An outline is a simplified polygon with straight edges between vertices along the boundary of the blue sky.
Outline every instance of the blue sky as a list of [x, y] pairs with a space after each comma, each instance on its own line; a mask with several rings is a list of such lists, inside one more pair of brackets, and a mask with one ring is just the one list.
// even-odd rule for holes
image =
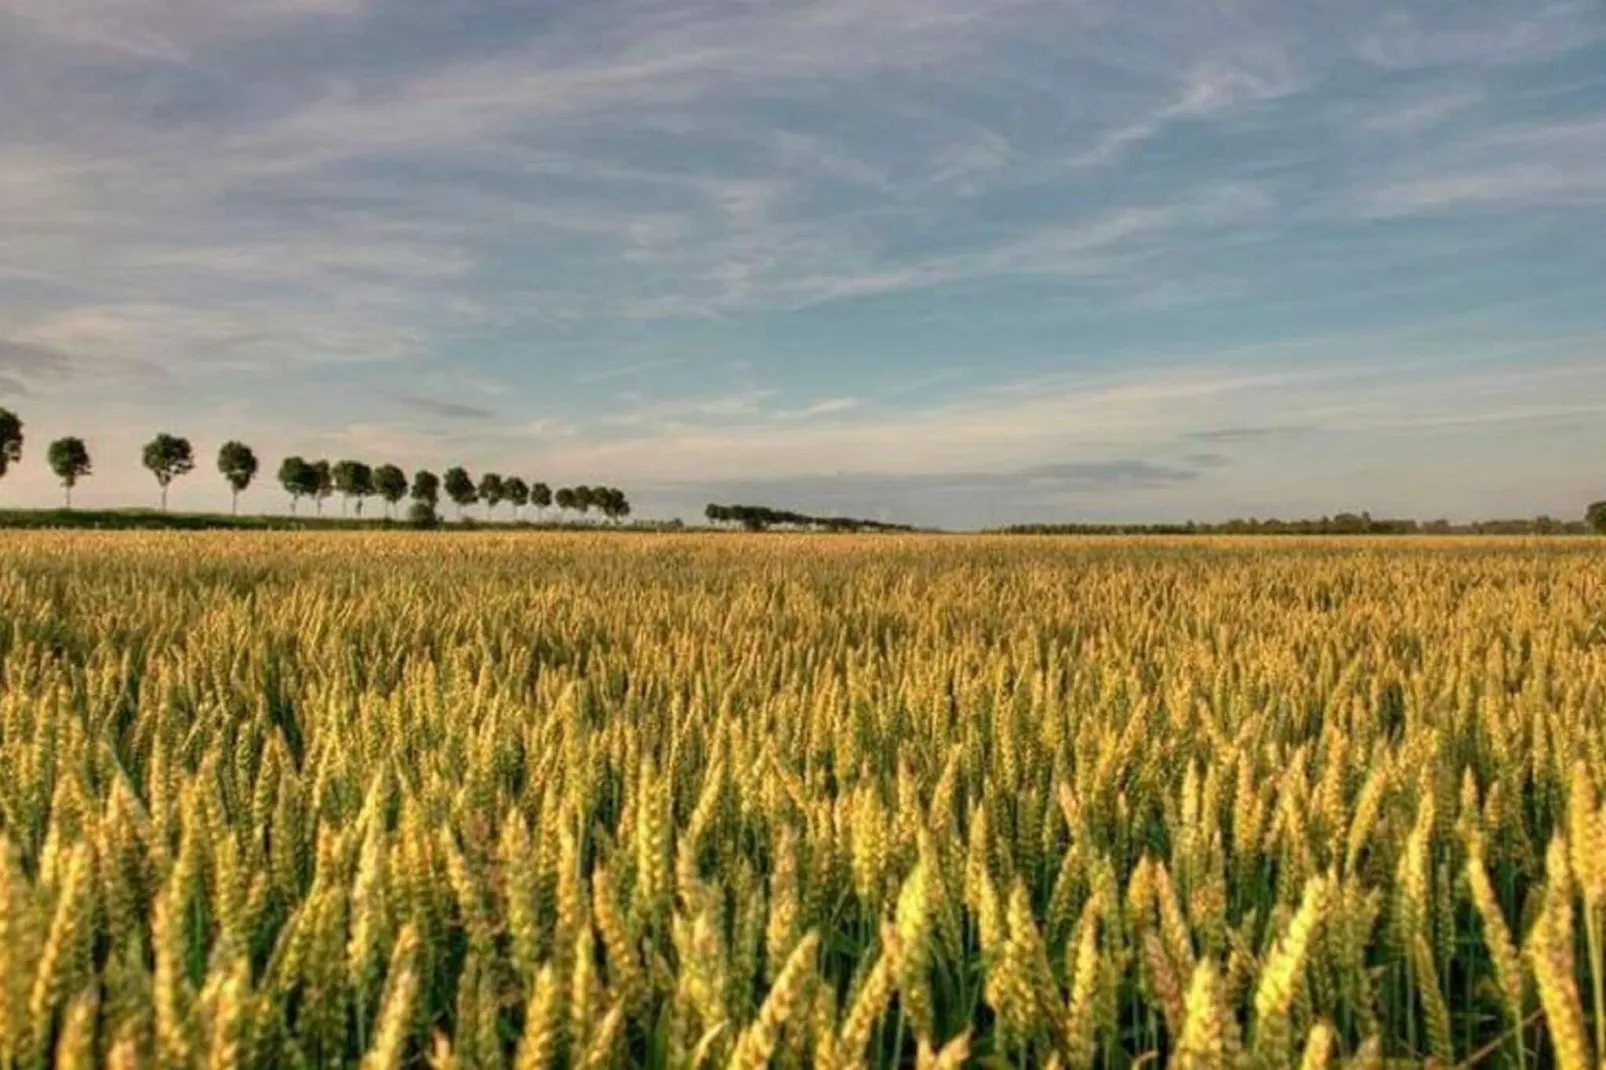
[[[26, 419], [29, 456], [0, 483], [0, 503], [55, 501], [43, 446], [58, 434], [82, 434], [98, 461], [75, 499], [86, 506], [154, 500], [137, 446], [158, 429], [190, 435], [204, 464], [174, 489], [175, 506], [211, 509], [228, 500], [210, 458], [225, 437], [250, 440], [272, 468], [288, 452], [621, 485], [649, 515], [692, 517], [711, 498], [965, 526], [1024, 520], [1310, 515], [1347, 509], [1429, 516], [1577, 514], [1606, 492], [1606, 3], [1491, 0], [1389, 4], [1063, 0], [598, 0], [553, 5], [484, 0], [0, 0], [0, 401]], [[285, 499], [267, 479], [247, 505], [282, 510]]]

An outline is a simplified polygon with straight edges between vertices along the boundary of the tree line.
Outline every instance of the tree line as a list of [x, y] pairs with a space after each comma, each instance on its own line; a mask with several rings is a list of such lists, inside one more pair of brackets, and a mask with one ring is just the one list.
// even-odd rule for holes
[[850, 517], [818, 517], [787, 510], [780, 510], [762, 506], [742, 505], [726, 505], [711, 503], [705, 507], [704, 515], [710, 524], [717, 526], [733, 524], [750, 531], [763, 531], [776, 526], [816, 529], [831, 531], [914, 531], [912, 526]]
[[1344, 535], [1552, 535], [1606, 534], [1606, 500], [1590, 506], [1583, 521], [1566, 521], [1548, 516], [1529, 518], [1474, 521], [1458, 524], [1445, 519], [1423, 521], [1394, 518], [1374, 518], [1368, 513], [1343, 513], [1328, 517], [1288, 520], [1272, 518], [1231, 519], [1216, 523], [1152, 523], [1144, 524], [1046, 523], [1019, 524], [997, 529], [1000, 534], [1031, 535], [1291, 535], [1303, 536]]
[[[338, 492], [342, 497], [342, 513], [352, 507], [359, 518], [368, 499], [379, 498], [385, 505], [387, 518], [404, 499], [411, 498], [410, 521], [433, 522], [443, 496], [455, 505], [460, 520], [465, 508], [481, 503], [489, 520], [502, 503], [511, 504], [515, 521], [526, 507], [535, 507], [538, 517], [554, 504], [561, 513], [575, 512], [583, 517], [594, 511], [615, 522], [631, 516], [631, 504], [623, 491], [613, 487], [581, 485], [554, 490], [545, 483], [487, 471], [476, 479], [463, 467], [451, 467], [440, 475], [423, 468], [410, 477], [395, 464], [372, 465], [355, 459], [329, 460], [289, 456], [280, 463], [276, 479], [290, 497], [292, 515], [303, 498], [311, 500], [321, 516], [325, 501]], [[195, 469], [196, 455], [189, 439], [161, 432], [142, 448], [141, 462], [158, 483], [162, 511], [166, 512], [170, 484]], [[70, 435], [49, 443], [46, 460], [63, 487], [66, 507], [71, 508], [73, 488], [94, 472], [92, 458], [84, 439]], [[260, 462], [253, 448], [235, 439], [220, 446], [216, 468], [231, 489], [231, 512], [237, 514], [239, 496], [251, 487], [260, 472]], [[0, 478], [21, 461], [24, 441], [22, 421], [12, 411], [0, 407]]]

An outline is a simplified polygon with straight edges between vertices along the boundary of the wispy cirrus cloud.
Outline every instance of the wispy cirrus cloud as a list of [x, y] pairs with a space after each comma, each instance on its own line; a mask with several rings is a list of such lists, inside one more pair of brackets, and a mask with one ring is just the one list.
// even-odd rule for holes
[[1606, 116], [1573, 121], [1521, 122], [1495, 128], [1431, 154], [1396, 177], [1366, 190], [1364, 208], [1378, 215], [1406, 215], [1470, 209], [1521, 206], [1540, 207], [1606, 203]]
[[421, 414], [455, 420], [487, 420], [495, 418], [497, 414], [493, 409], [466, 403], [404, 393], [394, 394], [394, 401]]
[[1379, 27], [1362, 38], [1357, 54], [1363, 59], [1379, 67], [1404, 70], [1471, 64], [1513, 64], [1530, 63], [1581, 49], [1598, 40], [1603, 32], [1598, 5], [1590, 0], [1569, 0], [1565, 2], [1535, 4], [1513, 17], [1510, 9], [1499, 6], [1457, 5], [1448, 21], [1430, 23], [1410, 10], [1395, 10], [1384, 16]]
[[5, 19], [59, 41], [143, 60], [170, 62], [187, 62], [196, 47], [208, 42], [225, 41], [272, 31], [277, 25], [311, 17], [352, 15], [362, 10], [365, 0], [256, 0], [248, 4], [216, 4], [201, 0], [0, 0], [0, 26]]

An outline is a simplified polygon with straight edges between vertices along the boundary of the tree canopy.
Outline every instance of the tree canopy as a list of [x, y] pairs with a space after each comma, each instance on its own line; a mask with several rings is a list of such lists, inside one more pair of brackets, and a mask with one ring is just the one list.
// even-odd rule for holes
[[24, 441], [23, 425], [19, 417], [9, 409], [0, 408], [0, 476], [4, 476], [12, 463], [21, 462]]
[[291, 497], [291, 512], [295, 512], [299, 498], [315, 496], [318, 488], [318, 475], [313, 465], [297, 454], [283, 459], [278, 472], [278, 479], [281, 485]]
[[511, 476], [504, 479], [503, 484], [503, 490], [506, 500], [510, 502], [514, 508], [515, 518], [517, 518], [520, 511], [528, 504], [530, 496], [530, 489], [525, 480], [517, 476]]
[[393, 464], [383, 464], [373, 470], [372, 483], [374, 492], [386, 503], [387, 516], [391, 514], [393, 507], [407, 496], [408, 488], [408, 480], [402, 469]]
[[463, 467], [455, 466], [446, 471], [443, 482], [443, 488], [450, 500], [457, 506], [459, 517], [463, 508], [477, 501], [478, 493], [473, 477]]
[[410, 491], [410, 496], [415, 502], [428, 506], [432, 512], [439, 503], [441, 484], [440, 477], [430, 470], [420, 469], [414, 474]]
[[193, 449], [188, 439], [163, 432], [159, 434], [144, 446], [141, 462], [155, 477], [161, 490], [161, 507], [166, 511], [168, 490], [173, 480], [192, 471], [194, 467]]
[[488, 519], [496, 507], [505, 497], [505, 486], [503, 478], [499, 473], [487, 472], [482, 477], [478, 486], [478, 498], [485, 504]]
[[231, 490], [231, 511], [237, 513], [238, 495], [248, 488], [259, 470], [259, 462], [253, 450], [242, 442], [232, 440], [225, 443], [219, 450], [217, 463], [219, 472], [223, 475]]
[[356, 498], [356, 513], [360, 517], [364, 500], [374, 492], [372, 467], [362, 462], [349, 459], [344, 459], [335, 463], [331, 470], [331, 476], [335, 490], [339, 491], [344, 497], [342, 508], [344, 513], [346, 503]]
[[50, 467], [62, 484], [65, 494], [65, 503], [70, 509], [72, 490], [80, 479], [93, 473], [90, 455], [82, 438], [68, 436], [54, 441], [48, 446], [47, 459]]
[[310, 494], [314, 498], [317, 509], [321, 515], [322, 503], [333, 493], [334, 487], [332, 470], [330, 462], [324, 458], [310, 463], [311, 474], [309, 478], [311, 489]]

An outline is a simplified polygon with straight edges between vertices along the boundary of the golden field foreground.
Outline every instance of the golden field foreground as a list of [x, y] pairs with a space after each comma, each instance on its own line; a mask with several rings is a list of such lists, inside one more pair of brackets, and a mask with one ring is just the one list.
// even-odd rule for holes
[[1596, 1065], [1606, 1052], [1606, 808], [1606, 543], [1581, 541], [1148, 541], [831, 536], [0, 533], [0, 1066], [240, 1066], [1042, 1066]]

